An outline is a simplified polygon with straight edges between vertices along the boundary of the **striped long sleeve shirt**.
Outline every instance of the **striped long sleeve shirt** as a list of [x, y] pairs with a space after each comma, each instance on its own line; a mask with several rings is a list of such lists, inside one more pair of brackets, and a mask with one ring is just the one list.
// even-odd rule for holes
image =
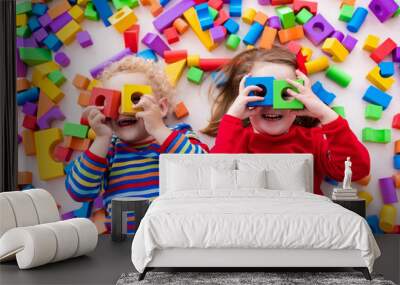
[[207, 145], [201, 143], [188, 124], [179, 124], [172, 128], [172, 132], [162, 145], [157, 144], [154, 140], [140, 145], [134, 145], [126, 143], [116, 137], [113, 137], [106, 158], [100, 157], [87, 150], [74, 160], [67, 174], [65, 182], [67, 191], [74, 200], [80, 202], [87, 202], [92, 201], [101, 193], [105, 210], [110, 214], [111, 204], [111, 200], [115, 197], [144, 197], [149, 198], [158, 196], [159, 192], [159, 155], [162, 153], [204, 153], [209, 151]]

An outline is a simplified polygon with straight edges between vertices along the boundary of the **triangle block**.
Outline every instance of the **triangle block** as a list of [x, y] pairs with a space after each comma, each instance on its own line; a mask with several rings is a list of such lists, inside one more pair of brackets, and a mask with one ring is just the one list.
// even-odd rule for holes
[[164, 70], [169, 80], [170, 84], [174, 87], [175, 87], [182, 74], [184, 69], [186, 65], [186, 59], [185, 59], [166, 65], [164, 69]]
[[52, 108], [57, 105], [43, 92], [40, 92], [39, 96], [38, 107], [37, 117], [38, 119], [45, 114]]

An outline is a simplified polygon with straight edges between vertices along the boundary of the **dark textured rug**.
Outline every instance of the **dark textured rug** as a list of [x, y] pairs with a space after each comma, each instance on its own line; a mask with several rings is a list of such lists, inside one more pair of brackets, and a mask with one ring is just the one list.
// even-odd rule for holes
[[362, 284], [385, 285], [396, 285], [392, 281], [384, 280], [382, 276], [378, 275], [372, 275], [373, 281], [366, 280], [360, 272], [148, 272], [144, 280], [138, 281], [139, 273], [132, 273], [122, 274], [116, 285], [129, 285], [138, 284], [142, 285], [151, 284], [164, 285], [162, 284], [175, 285], [197, 284], [228, 285], [244, 285], [248, 284], [287, 285], [309, 284], [324, 285], [355, 285]]

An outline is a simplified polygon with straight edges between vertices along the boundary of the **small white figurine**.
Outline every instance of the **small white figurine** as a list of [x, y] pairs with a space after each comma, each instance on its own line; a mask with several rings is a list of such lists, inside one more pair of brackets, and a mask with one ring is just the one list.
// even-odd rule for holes
[[351, 185], [352, 175], [352, 169], [351, 171], [352, 162], [350, 161], [350, 157], [347, 157], [347, 159], [345, 162], [345, 168], [343, 184], [342, 188], [345, 190], [352, 189]]

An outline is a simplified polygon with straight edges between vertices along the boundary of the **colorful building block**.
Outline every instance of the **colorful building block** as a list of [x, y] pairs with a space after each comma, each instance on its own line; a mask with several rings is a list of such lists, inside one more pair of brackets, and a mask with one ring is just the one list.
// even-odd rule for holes
[[28, 26], [31, 31], [31, 32], [35, 32], [37, 30], [41, 28], [41, 25], [39, 21], [37, 16], [31, 16], [28, 20], [27, 24]]
[[84, 151], [88, 149], [91, 143], [91, 140], [89, 139], [84, 139], [68, 136], [66, 137], [64, 137], [63, 146], [77, 151]]
[[400, 168], [400, 154], [396, 154], [395, 156], [394, 154], [393, 161], [393, 168], [399, 170]]
[[84, 11], [84, 17], [92, 21], [98, 21], [100, 19], [99, 14], [96, 10], [93, 3], [91, 2], [88, 2]]
[[70, 63], [70, 60], [68, 56], [63, 52], [60, 52], [56, 53], [54, 58], [57, 63], [63, 67], [67, 67]]
[[230, 59], [228, 58], [201, 58], [199, 61], [198, 67], [202, 70], [205, 71], [214, 71], [222, 68], [227, 64], [229, 63]]
[[[120, 60], [124, 57], [132, 54], [132, 51], [128, 48], [126, 48], [124, 49], [105, 61], [90, 69], [90, 73], [93, 78], [97, 78], [107, 66], [108, 66], [112, 63]], [[136, 55], [139, 56], [139, 54]]]
[[384, 232], [380, 229], [379, 224], [379, 219], [377, 215], [370, 215], [372, 216], [367, 216], [366, 220], [367, 220], [368, 225], [370, 226], [371, 230], [374, 234], [384, 234]]
[[242, 17], [242, 21], [247, 24], [251, 25], [253, 22], [254, 18], [256, 14], [257, 13], [255, 9], [251, 8], [247, 8], [243, 14]]
[[367, 127], [362, 129], [362, 141], [364, 142], [381, 143], [385, 144], [390, 142], [391, 140], [391, 130], [389, 129], [375, 129]]
[[396, 225], [397, 210], [395, 206], [387, 204], [382, 206], [380, 213], [380, 218], [379, 225], [380, 229], [386, 233], [392, 233]]
[[17, 78], [16, 83], [16, 91], [18, 92], [26, 90], [30, 88], [31, 87], [30, 83], [28, 79], [24, 77], [20, 77], [22, 78]]
[[400, 129], [400, 113], [399, 113], [395, 115], [394, 114], [392, 121], [392, 128], [399, 129]]
[[121, 110], [120, 112], [125, 115], [132, 115], [139, 111], [143, 110], [135, 107], [135, 106], [139, 101], [141, 97], [142, 96], [147, 95], [151, 95], [153, 91], [152, 90], [151, 86], [145, 85], [140, 85], [126, 84], [123, 88], [121, 95]]
[[345, 35], [347, 36], [343, 39], [342, 44], [349, 52], [353, 52], [352, 51], [355, 47], [357, 44], [358, 40], [352, 36], [350, 35]]
[[[253, 21], [258, 23], [264, 26], [267, 23], [268, 17], [266, 14], [261, 11], [257, 11], [256, 15], [254, 16]], [[276, 16], [277, 21], [278, 20], [280, 26], [280, 20], [278, 16]]]
[[63, 132], [64, 136], [71, 136], [81, 138], [86, 138], [88, 131], [89, 127], [88, 126], [70, 122], [66, 122], [64, 123]]
[[349, 53], [347, 49], [342, 45], [340, 41], [335, 38], [331, 37], [332, 38], [327, 38], [324, 42], [322, 46], [322, 50], [326, 53], [330, 54], [331, 55], [333, 60], [337, 62], [344, 62], [347, 57]]
[[68, 12], [70, 15], [75, 21], [79, 23], [83, 21], [84, 19], [84, 12], [79, 5], [74, 5]]
[[169, 44], [172, 44], [179, 41], [179, 35], [175, 27], [172, 26], [164, 30], [163, 34]]
[[261, 35], [264, 29], [264, 26], [263, 26], [257, 22], [254, 22], [251, 26], [248, 32], [243, 39], [243, 42], [247, 45], [254, 45], [257, 41]]
[[325, 73], [326, 77], [330, 79], [339, 85], [343, 87], [347, 87], [350, 83], [352, 81], [352, 77], [347, 73], [343, 70], [339, 68], [336, 66], [330, 65], [332, 66], [329, 66]]
[[92, 2], [99, 16], [102, 20], [104, 25], [107, 27], [111, 25], [111, 22], [110, 24], [109, 19], [113, 14], [111, 8], [108, 3], [108, 0], [92, 0]]
[[202, 30], [205, 31], [209, 29], [213, 26], [213, 20], [209, 12], [209, 8], [208, 3], [203, 3], [195, 6], [196, 14]]
[[227, 32], [226, 28], [223, 26], [214, 26], [216, 27], [212, 27], [209, 31], [210, 31], [210, 35], [214, 43], [220, 43], [224, 41], [226, 36]]
[[[273, 108], [276, 109], [303, 109], [304, 107], [303, 103], [298, 100], [294, 98], [289, 99], [287, 98], [292, 97], [286, 93], [287, 88], [288, 89], [289, 89], [295, 90], [293, 91], [298, 92], [297, 88], [296, 88], [290, 84], [285, 80], [274, 80], [273, 83]], [[303, 84], [305, 82], [302, 80], [295, 80], [299, 83]]]
[[184, 102], [181, 101], [177, 103], [174, 110], [174, 114], [177, 119], [180, 119], [189, 115], [189, 112], [184, 103]]
[[298, 0], [294, 0], [293, 3], [293, 9], [296, 14], [300, 12], [302, 9], [306, 9], [311, 13], [314, 15], [316, 15], [318, 7], [318, 3], [317, 2], [309, 1]]
[[147, 50], [143, 50], [136, 54], [136, 56], [142, 58], [156, 62], [158, 61], [157, 55], [156, 54], [153, 50], [149, 49], [145, 49]]
[[29, 129], [35, 131], [37, 128], [37, 118], [34, 116], [29, 115], [25, 115], [23, 121], [22, 126], [27, 129]]
[[39, 29], [35, 31], [32, 35], [38, 43], [42, 43], [47, 36], [48, 36], [48, 32], [43, 28], [39, 28]]
[[187, 55], [187, 50], [168, 50], [164, 52], [164, 57], [165, 63], [171, 63], [179, 61], [183, 59], [186, 59], [188, 54]]
[[22, 1], [24, 2], [20, 2], [15, 5], [15, 9], [16, 15], [27, 13], [32, 11], [32, 2], [30, 1]]
[[306, 62], [310, 60], [313, 54], [313, 50], [310, 48], [306, 47], [302, 47], [300, 51], [301, 53], [305, 58], [305, 60]]
[[27, 38], [31, 36], [31, 32], [28, 26], [24, 25], [19, 26], [21, 27], [17, 27], [16, 32], [16, 36], [19, 37]]
[[330, 108], [343, 118], [347, 117], [346, 116], [345, 114], [345, 110], [344, 106], [333, 106]]
[[366, 102], [382, 106], [384, 110], [388, 107], [393, 97], [373, 86], [369, 86], [362, 98]]
[[303, 25], [309, 21], [314, 15], [305, 8], [302, 8], [296, 15], [296, 22], [302, 25]]
[[220, 10], [222, 7], [224, 3], [222, 0], [209, 0], [208, 3], [209, 7], [214, 8], [212, 9]]
[[68, 12], [66, 12], [64, 13], [52, 21], [49, 25], [50, 28], [53, 33], [57, 32], [70, 22], [73, 18], [71, 16]]
[[380, 39], [379, 37], [371, 34], [369, 34], [364, 42], [363, 49], [370, 52], [374, 51], [379, 45]]
[[373, 0], [369, 3], [368, 7], [372, 12], [378, 19], [381, 23], [383, 23], [389, 19], [396, 13], [399, 8], [399, 5], [393, 0]]
[[317, 97], [327, 105], [329, 105], [333, 102], [336, 97], [337, 96], [333, 93], [326, 90], [323, 85], [320, 81], [316, 81], [311, 87], [312, 91], [317, 95]]
[[345, 22], [349, 22], [351, 19], [353, 15], [355, 7], [351, 5], [343, 5], [340, 10], [339, 19], [341, 21]]
[[46, 47], [54, 52], [58, 51], [62, 46], [63, 44], [58, 38], [55, 34], [49, 34], [43, 41], [43, 43]]
[[59, 16], [68, 11], [71, 7], [70, 3], [66, 0], [60, 0], [53, 6], [49, 9], [48, 9], [47, 13], [50, 17], [53, 20], [57, 18]]
[[266, 26], [265, 26], [260, 39], [259, 42], [259, 47], [267, 50], [271, 49], [273, 45], [277, 34], [277, 30], [273, 28]]
[[400, 61], [400, 46], [396, 48], [392, 51], [392, 58], [393, 62], [395, 62], [399, 63]]
[[59, 107], [60, 106], [53, 106], [49, 111], [44, 114], [39, 118], [38, 119], [37, 123], [40, 129], [46, 129], [51, 128], [51, 123], [54, 121], [58, 120], [60, 121], [65, 120], [65, 116]]
[[350, 20], [347, 24], [347, 26], [346, 26], [349, 31], [354, 33], [358, 32], [361, 27], [363, 24], [368, 14], [368, 10], [362, 7], [357, 7], [357, 8], [354, 12], [351, 19]]
[[81, 91], [79, 94], [77, 101], [78, 104], [82, 107], [84, 107], [89, 106], [90, 102], [91, 93], [88, 91]]
[[104, 106], [103, 110], [102, 111], [105, 116], [109, 118], [116, 119], [118, 116], [118, 110], [120, 105], [121, 99], [121, 92], [119, 91], [108, 89], [96, 87], [92, 89], [92, 95], [90, 99], [90, 105], [100, 106]]
[[232, 35], [229, 35], [226, 41], [225, 45], [228, 49], [232, 50], [236, 50], [237, 49], [239, 45], [241, 40], [240, 37], [234, 34], [230, 34]]
[[314, 17], [303, 26], [304, 32], [307, 37], [313, 44], [317, 46], [321, 43], [332, 34], [335, 30], [333, 26], [320, 14], [318, 14]]
[[187, 64], [189, 67], [194, 66], [199, 66], [200, 60], [200, 56], [197, 54], [193, 55], [188, 55], [187, 60]]
[[60, 70], [56, 70], [48, 74], [48, 79], [52, 82], [57, 86], [61, 86], [66, 80], [65, 76], [63, 74]]
[[305, 67], [307, 71], [308, 76], [309, 75], [319, 72], [323, 71], [329, 67], [329, 59], [325, 56], [321, 56], [311, 61], [309, 61], [305, 63]]
[[189, 25], [181, 18], [176, 18], [173, 23], [173, 27], [175, 27], [179, 34], [183, 34], [184, 33], [189, 29]]
[[53, 21], [50, 16], [49, 16], [47, 12], [46, 14], [43, 15], [38, 18], [39, 24], [44, 28], [48, 28], [52, 21]]
[[169, 46], [161, 39], [161, 37], [156, 34], [148, 32], [144, 37], [143, 36], [142, 43], [151, 49], [160, 56], [163, 57], [163, 55], [166, 50], [170, 50]]
[[64, 168], [63, 163], [57, 162], [52, 158], [52, 152], [55, 146], [62, 141], [62, 135], [60, 129], [56, 128], [47, 129], [35, 132], [34, 136], [35, 138], [36, 154], [38, 166], [38, 170], [40, 179], [44, 180], [48, 180], [63, 176], [64, 176]]
[[383, 201], [384, 204], [388, 204], [397, 203], [398, 199], [397, 195], [394, 181], [392, 177], [385, 177], [379, 179], [379, 185], [381, 194]]
[[227, 31], [228, 33], [233, 34], [237, 33], [239, 29], [239, 24], [235, 21], [233, 19], [229, 18], [223, 25]]
[[257, 86], [259, 87], [263, 90], [259, 92], [250, 91], [249, 96], [259, 96], [264, 98], [264, 99], [260, 101], [250, 102], [246, 105], [250, 107], [259, 106], [273, 106], [274, 88], [274, 77], [247, 77], [245, 81], [245, 86]]
[[77, 88], [86, 90], [90, 82], [90, 79], [85, 76], [80, 74], [76, 74], [72, 82], [73, 85]]
[[133, 26], [137, 21], [137, 18], [133, 11], [129, 8], [129, 7], [125, 6], [120, 10], [115, 13], [115, 14], [108, 18], [108, 20], [114, 27], [118, 32], [122, 33]]
[[91, 128], [90, 127], [88, 133], [87, 138], [93, 141], [96, 137], [96, 135], [93, 129]]
[[367, 206], [373, 201], [373, 197], [369, 192], [365, 191], [360, 191], [358, 192], [358, 196], [360, 199], [364, 199], [366, 203], [366, 207]]
[[383, 61], [379, 63], [380, 74], [381, 76], [386, 78], [394, 75], [394, 63], [389, 61]]
[[364, 115], [366, 119], [375, 120], [373, 121], [379, 120], [382, 116], [383, 107], [380, 105], [371, 104], [367, 104], [366, 106]]
[[[28, 18], [27, 14], [19, 14], [21, 15], [16, 15], [16, 26], [19, 27], [23, 26], [27, 26], [28, 22]], [[31, 31], [29, 28], [29, 32]]]
[[164, 67], [164, 71], [167, 76], [170, 83], [173, 87], [175, 87], [181, 76], [185, 68], [186, 64], [186, 58], [185, 58], [169, 64], [168, 64]]
[[203, 78], [204, 72], [200, 69], [194, 66], [191, 66], [188, 71], [187, 74], [187, 79], [191, 82], [197, 84], [197, 85], [200, 84]]
[[224, 10], [220, 10], [218, 14], [218, 16], [216, 20], [214, 22], [214, 26], [216, 26], [223, 25], [229, 18], [229, 17], [228, 13]]
[[291, 41], [299, 40], [305, 37], [304, 36], [303, 26], [298, 25], [290, 28], [284, 29], [279, 30], [278, 33], [279, 40], [282, 45]]
[[85, 48], [90, 46], [93, 45], [93, 42], [91, 37], [88, 31], [80, 31], [82, 32], [78, 32], [76, 36], [78, 42], [82, 48]]
[[129, 48], [133, 53], [136, 53], [138, 50], [139, 34], [140, 30], [140, 26], [138, 25], [133, 25], [132, 27], [124, 31], [123, 36], [124, 34], [124, 40], [125, 48]]
[[17, 178], [17, 184], [20, 185], [25, 185], [32, 184], [33, 179], [32, 178], [32, 172], [28, 171], [18, 171]]
[[63, 44], [68, 45], [74, 41], [77, 33], [80, 31], [81, 31], [81, 27], [78, 23], [73, 20], [71, 20], [71, 21], [56, 33], [56, 35], [60, 40]]
[[394, 49], [396, 49], [397, 45], [396, 44], [391, 38], [387, 38], [384, 42], [379, 45], [370, 55], [371, 58], [377, 63], [381, 62], [385, 57], [391, 54]]
[[52, 60], [52, 55], [50, 51], [50, 50], [42, 48], [25, 47], [21, 47], [20, 49], [19, 47], [19, 55], [21, 60], [26, 64], [30, 66], [31, 66], [43, 63]]
[[29, 156], [37, 154], [36, 153], [35, 143], [34, 136], [34, 131], [29, 129], [26, 129], [22, 130], [22, 142], [24, 150], [25, 155]]
[[292, 9], [288, 6], [281, 6], [275, 9], [277, 14], [281, 21], [282, 25], [283, 28], [286, 29], [293, 27], [296, 23], [296, 18], [294, 13]]
[[39, 97], [38, 104], [37, 117], [40, 118], [52, 108], [57, 105], [43, 92], [40, 92]]
[[65, 147], [61, 145], [57, 145], [54, 149], [53, 155], [55, 160], [61, 162], [68, 162], [71, 158], [73, 151], [74, 150]]
[[[185, 11], [189, 10], [191, 8], [196, 4], [193, 0], [181, 0], [173, 6], [157, 17], [153, 22], [153, 26], [161, 33], [162, 33], [164, 29], [171, 26], [171, 25], [175, 20], [183, 15]], [[190, 16], [193, 16], [193, 13], [196, 13], [194, 9], [194, 7], [190, 13], [189, 12]]]
[[379, 66], [375, 66], [367, 75], [366, 77], [370, 82], [383, 91], [385, 91], [389, 90], [395, 81], [396, 80], [392, 77], [385, 77], [381, 76], [380, 72], [380, 68]]
[[27, 102], [35, 102], [38, 100], [39, 96], [39, 89], [35, 87], [28, 89], [21, 92], [18, 92], [16, 96], [17, 105], [20, 106], [24, 105]]
[[396, 173], [398, 174], [395, 174], [392, 176], [394, 181], [395, 185], [396, 188], [400, 188], [400, 173]]

